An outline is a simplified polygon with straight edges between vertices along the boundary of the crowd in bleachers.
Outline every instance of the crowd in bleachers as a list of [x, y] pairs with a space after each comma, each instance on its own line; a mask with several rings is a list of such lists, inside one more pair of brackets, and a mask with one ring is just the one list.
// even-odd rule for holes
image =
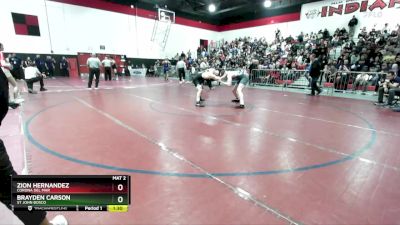
[[[292, 69], [306, 69], [310, 53], [315, 53], [324, 67], [331, 70], [368, 71], [382, 71], [386, 72], [396, 67], [396, 63], [400, 63], [399, 30], [390, 31], [387, 26], [381, 30], [373, 29], [369, 32], [364, 27], [356, 37], [350, 37], [346, 28], [338, 29], [332, 34], [326, 29], [315, 33], [305, 34], [301, 33], [296, 37], [289, 36], [285, 38], [281, 36], [279, 31], [276, 32], [276, 38], [272, 43], [268, 43], [265, 38], [252, 38], [250, 37], [238, 38], [230, 42], [226, 42], [219, 48], [212, 49], [206, 59], [209, 65], [213, 67], [218, 67], [223, 66], [235, 68], [241, 65], [250, 65], [253, 58], [260, 62], [260, 68], [279, 69], [285, 68]], [[205, 59], [202, 54], [198, 56], [198, 63]], [[327, 81], [333, 78], [325, 77]]]
[[[400, 28], [398, 24], [392, 31], [387, 23], [381, 28], [375, 27], [369, 30], [365, 26], [357, 32], [355, 28], [358, 22], [354, 17], [347, 28], [338, 28], [332, 33], [325, 28], [317, 32], [305, 33], [301, 32], [298, 36], [291, 36], [283, 37], [279, 29], [275, 33], [275, 41], [269, 42], [264, 38], [241, 37], [231, 41], [225, 41], [218, 47], [207, 50], [202, 46], [197, 49], [197, 60], [187, 56], [187, 64], [189, 68], [205, 63], [210, 67], [237, 68], [244, 66], [249, 66], [256, 60], [258, 69], [271, 69], [286, 73], [291, 70], [307, 70], [310, 54], [315, 53], [324, 69], [321, 76], [326, 86], [334, 86], [335, 90], [355, 90], [361, 87], [362, 91], [373, 91], [378, 94], [379, 89], [385, 82], [387, 72], [393, 71], [396, 77], [399, 72], [400, 58]], [[180, 57], [186, 55], [182, 53]]]

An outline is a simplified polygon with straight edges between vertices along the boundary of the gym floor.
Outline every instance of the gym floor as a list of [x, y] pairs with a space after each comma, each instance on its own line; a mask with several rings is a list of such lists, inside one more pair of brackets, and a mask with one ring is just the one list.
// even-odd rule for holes
[[[387, 109], [377, 108], [369, 101], [322, 96], [312, 97], [301, 94], [250, 88], [245, 89], [246, 109], [236, 109], [230, 87], [217, 86], [214, 90], [205, 89], [205, 108], [194, 107], [195, 89], [192, 84], [179, 84], [175, 79], [167, 83], [160, 78], [140, 78], [109, 82], [101, 81], [99, 90], [86, 90], [86, 80], [60, 78], [46, 81], [48, 92], [27, 96], [20, 111], [10, 111], [4, 126], [10, 130], [23, 124], [25, 142], [5, 137], [5, 143], [13, 159], [25, 158], [30, 174], [62, 175], [89, 174], [109, 174], [132, 175], [132, 204], [128, 213], [64, 213], [71, 224], [400, 224], [400, 152], [399, 115]], [[15, 162], [17, 169], [22, 167], [20, 162]]]

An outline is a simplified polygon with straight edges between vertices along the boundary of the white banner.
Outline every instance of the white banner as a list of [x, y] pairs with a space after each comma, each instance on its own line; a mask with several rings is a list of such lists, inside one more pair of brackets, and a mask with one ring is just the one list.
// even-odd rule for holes
[[133, 68], [129, 66], [128, 68], [131, 76], [136, 76], [145, 77], [146, 75], [146, 73], [147, 69], [143, 68]]
[[[337, 0], [332, 0], [330, 1], [321, 1], [302, 5], [301, 19], [313, 19], [320, 18], [339, 17], [349, 15], [354, 15], [362, 13], [368, 14], [373, 12], [377, 14], [387, 12], [391, 9], [400, 9], [400, 0]], [[391, 11], [394, 13], [397, 11]]]
[[302, 5], [301, 16], [301, 21], [304, 26], [309, 27], [309, 26], [313, 27], [318, 26], [332, 30], [343, 27], [347, 28], [349, 20], [354, 16], [358, 17], [359, 25], [363, 27], [365, 26], [370, 29], [374, 27], [378, 29], [383, 28], [385, 23], [389, 23], [390, 28], [394, 30], [400, 19], [400, 0], [326, 0]]

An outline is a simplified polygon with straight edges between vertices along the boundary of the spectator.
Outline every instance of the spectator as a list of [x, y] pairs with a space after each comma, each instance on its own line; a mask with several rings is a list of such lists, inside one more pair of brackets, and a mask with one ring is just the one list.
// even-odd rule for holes
[[162, 63], [163, 67], [164, 77], [165, 81], [168, 81], [169, 79], [169, 75], [170, 65], [171, 65], [170, 61], [166, 58]]
[[[111, 62], [111, 67], [113, 71], [115, 77], [115, 81], [116, 80], [120, 79], [118, 77], [119, 74], [118, 73], [118, 67], [117, 63], [114, 58], [114, 57], [111, 56], [110, 58]], [[136, 67], [139, 68], [138, 64]], [[110, 79], [111, 81], [111, 78]]]
[[46, 73], [46, 69], [45, 62], [40, 56], [41, 55], [36, 55], [35, 62], [36, 67], [38, 68], [41, 73]]
[[154, 75], [158, 77], [160, 74], [159, 68], [161, 65], [159, 60], [156, 60], [154, 67], [154, 72], [155, 70]]
[[[182, 50], [180, 57], [181, 59], [185, 60], [186, 59], [186, 55]], [[178, 59], [179, 59], [179, 58], [178, 57]]]
[[400, 74], [398, 74], [399, 72], [399, 65], [396, 63], [395, 62], [392, 66], [392, 70], [395, 74], [396, 76]]
[[360, 55], [356, 53], [355, 49], [351, 54], [350, 59], [350, 61], [351, 65], [355, 65], [360, 59]]
[[323, 34], [323, 39], [328, 39], [330, 36], [330, 34], [328, 30], [326, 29], [324, 29]]
[[[124, 74], [126, 77], [130, 77], [131, 76], [130, 72], [129, 67], [128, 65], [131, 63], [128, 62], [124, 64]], [[154, 75], [154, 70], [153, 73]]]
[[[9, 92], [8, 94], [9, 88], [8, 83], [10, 83], [13, 87], [13, 91], [14, 95], [15, 95], [20, 92], [16, 81], [12, 75], [10, 71], [11, 65], [8, 60], [4, 57], [3, 50], [4, 52], [4, 47], [2, 43], [0, 43], [0, 73], [1, 71], [0, 78], [0, 87], [6, 87], [7, 91], [8, 92], [4, 92], [4, 96], [5, 94], [9, 105], [5, 107], [8, 109], [8, 106], [12, 108], [14, 109], [18, 107], [19, 103], [15, 101], [15, 96], [13, 101], [10, 101], [8, 95], [9, 97]], [[0, 117], [4, 115], [0, 114]], [[0, 97], [2, 97], [1, 94]]]
[[[382, 87], [379, 88], [378, 93], [378, 102], [375, 103], [375, 105], [382, 106], [392, 106], [393, 100], [394, 100], [394, 96], [400, 96], [400, 90], [399, 86], [400, 82], [400, 76], [395, 75], [394, 71], [390, 71], [387, 76], [387, 78], [383, 84]], [[388, 99], [387, 103], [383, 103], [384, 94], [388, 94]]]
[[324, 73], [323, 75], [325, 78], [326, 82], [333, 83], [335, 79], [336, 71], [337, 71], [335, 66], [333, 65], [325, 65], [323, 72]]
[[55, 79], [54, 74], [55, 65], [55, 61], [51, 56], [47, 56], [46, 58], [45, 65], [47, 71], [47, 75], [53, 79]]
[[65, 56], [63, 56], [61, 61], [60, 62], [60, 66], [61, 76], [68, 77], [69, 77], [69, 63]]
[[[21, 58], [19, 57], [14, 53], [13, 53], [9, 59], [11, 64], [11, 73], [17, 82], [18, 86], [20, 87], [19, 90], [25, 85], [24, 81], [24, 76], [23, 63]], [[24, 100], [21, 95], [20, 91], [17, 92], [13, 94], [13, 101], [16, 102], [20, 102], [24, 101]]]
[[[383, 71], [379, 70], [379, 66], [375, 67], [377, 68], [371, 68], [371, 72], [375, 72], [375, 74], [372, 78], [371, 81], [373, 86], [375, 86], [374, 95], [376, 95], [378, 94], [379, 86], [380, 88], [383, 84], [385, 80], [385, 76], [382, 73], [383, 72], [385, 73], [389, 71]], [[379, 72], [381, 72], [380, 73], [376, 73]]]
[[201, 48], [202, 48], [200, 45], [197, 49], [197, 58], [200, 58], [202, 50]]
[[281, 30], [280, 32], [279, 27], [275, 32], [275, 40], [278, 41], [280, 40], [281, 34]]
[[23, 61], [23, 68], [29, 67], [27, 66], [29, 65], [33, 62], [30, 57], [27, 57], [25, 61]]
[[339, 66], [338, 72], [335, 83], [334, 85], [335, 89], [342, 90], [347, 90], [347, 86], [349, 82], [351, 74], [350, 71], [348, 64], [348, 60], [344, 60], [343, 64]]
[[304, 35], [303, 32], [301, 32], [297, 39], [299, 43], [303, 43], [304, 39]]
[[367, 92], [367, 87], [369, 82], [372, 78], [373, 76], [368, 74], [368, 67], [364, 66], [364, 67], [362, 70], [363, 73], [358, 74], [355, 79], [352, 86], [352, 93], [356, 93], [355, 92], [361, 85], [362, 89], [362, 94], [365, 95], [366, 90]]
[[200, 65], [200, 71], [205, 71], [208, 67], [209, 69], [209, 66], [207, 62], [207, 61], [206, 57], [205, 59], [203, 59]]
[[11, 72], [14, 77], [16, 80], [20, 80], [24, 79], [24, 72], [22, 66], [22, 59], [19, 57], [14, 53], [13, 53], [10, 59], [10, 62], [12, 67]]

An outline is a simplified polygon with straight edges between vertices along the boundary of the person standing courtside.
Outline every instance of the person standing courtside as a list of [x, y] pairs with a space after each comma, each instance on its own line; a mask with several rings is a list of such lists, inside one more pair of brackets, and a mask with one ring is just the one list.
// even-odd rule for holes
[[111, 65], [112, 67], [112, 62], [107, 55], [106, 57], [105, 55], [105, 59], [102, 62], [103, 68], [104, 66], [104, 73], [106, 82], [107, 80], [111, 81], [112, 75], [112, 70]]
[[[22, 67], [23, 62], [21, 58], [19, 57], [14, 53], [13, 53], [10, 59], [11, 67], [11, 73], [17, 82], [19, 87], [23, 87], [25, 85], [24, 78], [24, 71]], [[14, 99], [13, 101], [16, 102], [23, 101], [23, 100], [19, 91], [13, 95]]]
[[41, 55], [36, 55], [35, 62], [36, 67], [38, 68], [41, 73], [46, 73], [46, 69], [45, 62], [40, 56]]
[[47, 56], [46, 59], [45, 64], [48, 76], [52, 78], [53, 79], [55, 79], [54, 75], [55, 63], [54, 59], [50, 56]]
[[[19, 93], [19, 89], [16, 81], [12, 75], [10, 71], [11, 65], [4, 56], [3, 51], [4, 51], [4, 47], [2, 43], [0, 43], [0, 72], [4, 74], [4, 77], [2, 78], [6, 78], [9, 83], [13, 86], [13, 93]], [[16, 100], [8, 102], [8, 106], [9, 106], [14, 109], [18, 107], [19, 105], [20, 104], [14, 101]], [[8, 86], [8, 82], [7, 84], [7, 98], [9, 101], [9, 95], [8, 90], [9, 90]]]
[[67, 58], [63, 56], [61, 61], [60, 62], [60, 67], [61, 75], [65, 77], [69, 77], [69, 64], [67, 59], [65, 59]]
[[179, 61], [177, 63], [176, 67], [179, 75], [179, 79], [180, 83], [181, 84], [185, 82], [185, 69], [186, 65], [183, 58], [181, 57]]
[[111, 59], [111, 66], [113, 70], [115, 78], [115, 80], [118, 80], [118, 66], [114, 58], [112, 56]]
[[323, 91], [318, 87], [317, 83], [320, 75], [321, 67], [321, 65], [319, 61], [316, 59], [316, 55], [314, 53], [310, 55], [310, 71], [309, 73], [311, 77], [311, 94], [309, 95], [313, 96], [315, 95], [315, 91], [317, 91], [317, 95], [318, 95]]
[[95, 53], [92, 53], [90, 58], [88, 58], [87, 63], [87, 65], [89, 69], [89, 75], [88, 88], [91, 88], [93, 79], [93, 76], [96, 76], [96, 79], [95, 88], [98, 89], [98, 87], [100, 76], [100, 69], [101, 63], [99, 59], [96, 55]]
[[11, 73], [16, 80], [20, 80], [24, 79], [24, 72], [22, 66], [22, 59], [18, 57], [14, 52], [11, 57], [10, 62], [12, 66]]
[[165, 81], [168, 81], [169, 79], [170, 62], [170, 61], [166, 58], [162, 63], [163, 67], [164, 77]]

